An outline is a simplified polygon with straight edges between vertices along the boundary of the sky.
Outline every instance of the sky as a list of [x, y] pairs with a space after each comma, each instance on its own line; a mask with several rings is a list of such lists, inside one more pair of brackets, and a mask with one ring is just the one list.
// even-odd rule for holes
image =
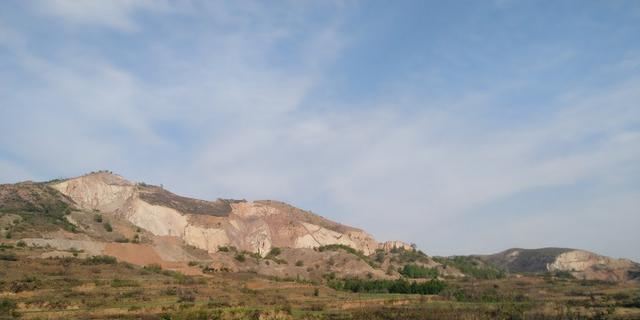
[[380, 241], [397, 239], [416, 244], [429, 255], [486, 254], [514, 247], [573, 247], [640, 261], [640, 1], [373, 1], [111, 1], [9, 0], [0, 2], [0, 183], [78, 176], [94, 170], [111, 170], [130, 180], [162, 185], [178, 194], [198, 198], [277, 199], [340, 222], [365, 229]]

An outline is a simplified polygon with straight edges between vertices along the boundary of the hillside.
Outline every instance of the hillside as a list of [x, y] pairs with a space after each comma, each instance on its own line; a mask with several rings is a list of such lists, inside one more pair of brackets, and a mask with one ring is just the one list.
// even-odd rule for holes
[[529, 249], [512, 248], [496, 254], [477, 257], [508, 272], [515, 273], [563, 273], [579, 279], [588, 279], [610, 281], [621, 281], [632, 280], [640, 277], [640, 264], [626, 259], [614, 259], [583, 250], [564, 248], [551, 248]]

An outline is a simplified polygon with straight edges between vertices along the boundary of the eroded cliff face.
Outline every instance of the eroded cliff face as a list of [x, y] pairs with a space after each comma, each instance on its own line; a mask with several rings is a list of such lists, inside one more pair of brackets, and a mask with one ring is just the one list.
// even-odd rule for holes
[[576, 278], [583, 279], [590, 279], [610, 281], [623, 281], [629, 279], [629, 270], [639, 267], [634, 262], [624, 259], [614, 259], [589, 252], [581, 250], [575, 250], [559, 254], [554, 261], [546, 266], [548, 271], [564, 271], [572, 273]]
[[344, 244], [370, 255], [379, 246], [374, 238], [362, 230], [342, 225], [280, 202], [272, 201], [259, 201], [253, 202], [220, 200], [213, 202], [193, 199], [177, 196], [161, 188], [135, 184], [119, 176], [104, 172], [87, 175], [53, 184], [53, 187], [69, 197], [81, 208], [88, 210], [96, 210], [125, 219], [157, 236], [170, 236], [180, 238], [186, 243], [211, 252], [216, 252], [220, 246], [234, 246], [240, 249], [265, 255], [274, 247], [311, 248], [332, 244]]
[[119, 176], [105, 172], [100, 172], [87, 175], [53, 184], [51, 186], [72, 199], [79, 207], [89, 210], [98, 210], [108, 212], [112, 212], [124, 206], [129, 199], [131, 199], [135, 192], [135, 185]]

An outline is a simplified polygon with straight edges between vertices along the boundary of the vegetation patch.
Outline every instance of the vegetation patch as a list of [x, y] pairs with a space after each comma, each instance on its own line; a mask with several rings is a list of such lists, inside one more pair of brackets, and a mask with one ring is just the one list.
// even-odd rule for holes
[[502, 270], [487, 264], [483, 263], [472, 257], [458, 256], [452, 258], [434, 257], [434, 261], [438, 262], [445, 266], [450, 266], [456, 268], [466, 275], [479, 279], [500, 279], [505, 277], [505, 272]]
[[320, 252], [329, 251], [335, 251], [342, 250], [358, 257], [365, 262], [376, 269], [379, 266], [368, 257], [364, 253], [346, 245], [340, 244], [331, 244], [329, 245], [321, 246], [316, 249]]
[[328, 285], [332, 288], [338, 290], [342, 290], [354, 292], [375, 293], [389, 293], [412, 294], [416, 294], [429, 295], [438, 294], [446, 288], [446, 283], [442, 281], [434, 279], [426, 282], [410, 282], [404, 279], [392, 280], [367, 280], [353, 278], [329, 281]]
[[410, 278], [437, 278], [439, 274], [438, 270], [435, 268], [430, 268], [412, 264], [408, 264], [403, 267], [399, 272], [404, 276]]

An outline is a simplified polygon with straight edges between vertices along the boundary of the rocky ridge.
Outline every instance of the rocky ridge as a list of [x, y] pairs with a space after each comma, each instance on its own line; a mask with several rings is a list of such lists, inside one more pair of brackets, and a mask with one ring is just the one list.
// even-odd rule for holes
[[99, 172], [51, 184], [51, 186], [72, 200], [80, 209], [93, 210], [117, 216], [125, 219], [137, 227], [145, 229], [154, 235], [176, 237], [188, 244], [212, 253], [218, 251], [220, 247], [230, 246], [265, 256], [273, 247], [310, 248], [333, 244], [340, 244], [348, 246], [367, 254], [372, 254], [379, 245], [372, 236], [359, 229], [342, 225], [278, 201], [242, 201], [226, 200], [206, 201], [177, 196], [159, 187], [133, 183], [117, 175], [105, 172]]

